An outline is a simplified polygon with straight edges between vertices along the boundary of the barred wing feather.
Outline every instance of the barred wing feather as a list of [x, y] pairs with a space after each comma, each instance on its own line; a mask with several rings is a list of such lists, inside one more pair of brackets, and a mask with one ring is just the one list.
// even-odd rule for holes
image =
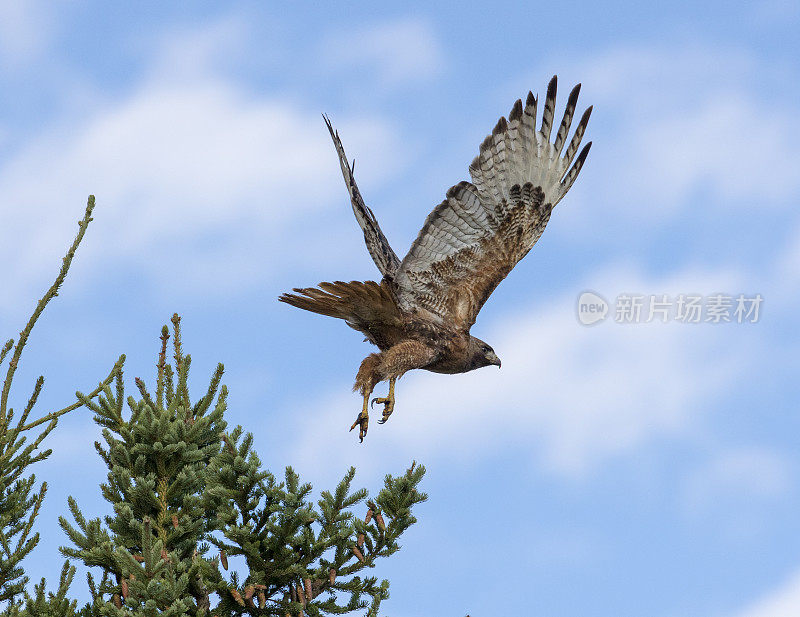
[[397, 269], [400, 262], [382, 231], [371, 209], [364, 202], [354, 178], [354, 169], [348, 162], [345, 152], [337, 131], [334, 130], [328, 117], [323, 115], [338, 155], [342, 172], [351, 200], [352, 207], [357, 220], [363, 231], [366, 245], [373, 260], [384, 277], [391, 277]]
[[518, 99], [507, 118], [501, 117], [491, 134], [481, 144], [479, 154], [469, 167], [472, 182], [460, 182], [447, 192], [446, 199], [433, 210], [393, 277], [399, 306], [405, 312], [417, 312], [467, 331], [473, 325], [480, 309], [497, 286], [537, 242], [549, 220], [552, 209], [568, 192], [581, 170], [591, 145], [587, 144], [575, 158], [589, 119], [591, 106], [583, 115], [563, 157], [562, 153], [575, 111], [580, 84], [570, 93], [562, 121], [551, 143], [557, 81], [554, 76], [548, 87], [540, 129], [536, 129], [537, 99], [529, 92], [525, 105]]

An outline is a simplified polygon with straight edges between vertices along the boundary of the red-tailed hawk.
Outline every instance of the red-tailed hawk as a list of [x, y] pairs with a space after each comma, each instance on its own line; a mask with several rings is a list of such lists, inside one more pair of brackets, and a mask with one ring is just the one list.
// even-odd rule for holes
[[517, 99], [507, 119], [502, 116], [469, 167], [472, 182], [463, 181], [448, 189], [445, 200], [433, 209], [404, 259], [400, 261], [385, 238], [371, 209], [364, 204], [338, 134], [324, 117], [338, 154], [356, 218], [364, 233], [367, 248], [384, 278], [379, 282], [321, 282], [317, 288], [294, 289], [295, 294], [282, 294], [279, 299], [296, 307], [345, 320], [349, 326], [361, 332], [381, 350], [363, 359], [353, 387], [363, 396], [363, 407], [351, 429], [359, 426], [360, 441], [367, 434], [369, 398], [377, 383], [389, 380], [388, 396], [372, 400], [384, 405], [382, 424], [393, 412], [395, 381], [411, 369], [453, 374], [502, 363], [488, 343], [470, 335], [470, 329], [490, 294], [540, 238], [554, 208], [575, 182], [591, 146], [590, 141], [576, 157], [592, 108], [586, 109], [568, 146], [566, 141], [576, 107], [580, 84], [572, 89], [554, 141], [550, 141], [554, 115], [557, 81], [554, 75], [548, 87], [540, 129], [536, 129], [537, 99], [529, 91], [525, 105]]

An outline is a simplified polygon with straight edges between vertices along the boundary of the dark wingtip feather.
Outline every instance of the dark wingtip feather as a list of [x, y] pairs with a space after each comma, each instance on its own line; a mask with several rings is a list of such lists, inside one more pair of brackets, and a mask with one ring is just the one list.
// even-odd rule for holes
[[579, 122], [579, 126], [583, 126], [584, 130], [587, 125], [593, 109], [593, 105], [590, 105], [584, 112]]
[[536, 100], [531, 90], [529, 92], [526, 99], [526, 107], [532, 106], [536, 101]]
[[561, 182], [561, 186], [564, 193], [570, 190], [570, 189], [576, 180], [583, 166], [585, 160], [588, 154], [592, 144], [592, 142], [588, 142], [584, 147], [579, 154], [574, 164]]
[[577, 152], [579, 146], [586, 129], [590, 117], [592, 112], [593, 106], [589, 106], [584, 112], [579, 122], [574, 135], [570, 143], [564, 158], [566, 166], [569, 166]]
[[332, 124], [328, 115], [323, 112], [322, 115], [323, 118], [330, 133], [333, 138], [334, 136], [334, 130], [332, 126]]
[[523, 111], [522, 103], [521, 99], [517, 99], [512, 108], [508, 118], [509, 121], [514, 121], [520, 119], [522, 115]]
[[578, 166], [582, 166], [587, 156], [592, 145], [591, 141], [584, 146], [577, 158], [575, 165]]
[[507, 128], [507, 122], [505, 117], [501, 116], [493, 130], [492, 135], [495, 135], [506, 132]]
[[544, 109], [542, 119], [541, 131], [547, 141], [551, 135], [557, 90], [557, 76], [554, 75], [548, 86]]
[[557, 133], [554, 145], [556, 151], [560, 154], [569, 132], [576, 106], [581, 86], [581, 84], [577, 84], [570, 92], [561, 123]]
[[557, 77], [558, 76], [554, 75], [548, 85], [545, 103], [546, 108], [549, 105], [554, 108], [557, 94]]
[[574, 164], [570, 173], [572, 176], [568, 184], [568, 188], [572, 186], [581, 170], [587, 157], [592, 144], [591, 140], [590, 142], [585, 145], [579, 154]]
[[576, 105], [577, 101], [581, 88], [581, 83], [578, 83], [571, 91], [569, 95], [568, 100], [567, 107]]
[[585, 111], [581, 118], [579, 122], [579, 126], [582, 126], [584, 130], [585, 130], [593, 110], [593, 105], [590, 105]]

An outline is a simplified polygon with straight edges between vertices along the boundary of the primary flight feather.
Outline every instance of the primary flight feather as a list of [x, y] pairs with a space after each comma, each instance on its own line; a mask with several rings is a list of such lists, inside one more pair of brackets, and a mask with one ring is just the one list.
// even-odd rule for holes
[[356, 218], [363, 231], [367, 249], [383, 277], [381, 281], [320, 283], [316, 288], [296, 288], [278, 299], [296, 307], [345, 320], [349, 326], [361, 332], [381, 350], [366, 357], [359, 368], [354, 387], [363, 397], [362, 409], [350, 430], [358, 426], [361, 441], [368, 431], [369, 398], [377, 383], [389, 380], [388, 396], [372, 400], [384, 405], [382, 424], [394, 410], [396, 380], [413, 368], [442, 373], [460, 373], [501, 363], [491, 346], [469, 334], [481, 308], [496, 287], [539, 240], [554, 207], [572, 187], [587, 157], [591, 142], [578, 152], [592, 109], [585, 110], [564, 153], [564, 149], [576, 108], [580, 84], [571, 90], [560, 126], [551, 143], [557, 84], [555, 75], [549, 84], [540, 126], [537, 130], [537, 99], [529, 92], [525, 103], [517, 99], [507, 119], [501, 117], [491, 134], [486, 137], [469, 169], [472, 182], [462, 181], [448, 189], [445, 200], [431, 212], [405, 258], [399, 260], [360, 193], [337, 132], [325, 117], [340, 163]]

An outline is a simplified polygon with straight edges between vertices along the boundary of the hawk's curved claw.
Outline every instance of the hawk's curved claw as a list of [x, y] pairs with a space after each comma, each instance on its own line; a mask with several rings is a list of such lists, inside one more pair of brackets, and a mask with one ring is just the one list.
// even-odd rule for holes
[[382, 418], [378, 420], [378, 423], [381, 424], [385, 423], [393, 412], [394, 406], [394, 397], [379, 398], [372, 399], [372, 404], [376, 403], [376, 402], [384, 405], [384, 409], [382, 414]]
[[363, 402], [362, 409], [359, 413], [355, 421], [349, 430], [352, 431], [357, 426], [359, 426], [359, 439], [362, 444], [365, 436], [366, 436], [368, 429], [368, 423], [369, 419], [368, 410], [369, 392], [365, 392]]
[[359, 426], [359, 439], [362, 443], [368, 431], [368, 423], [369, 419], [368, 415], [363, 411], [358, 414], [358, 415], [350, 430], [351, 431], [357, 426]]
[[381, 424], [385, 423], [394, 410], [395, 398], [394, 391], [396, 378], [391, 378], [389, 381], [389, 390], [386, 398], [374, 398], [371, 403], [373, 406], [376, 402], [384, 405], [382, 417], [377, 423]]

